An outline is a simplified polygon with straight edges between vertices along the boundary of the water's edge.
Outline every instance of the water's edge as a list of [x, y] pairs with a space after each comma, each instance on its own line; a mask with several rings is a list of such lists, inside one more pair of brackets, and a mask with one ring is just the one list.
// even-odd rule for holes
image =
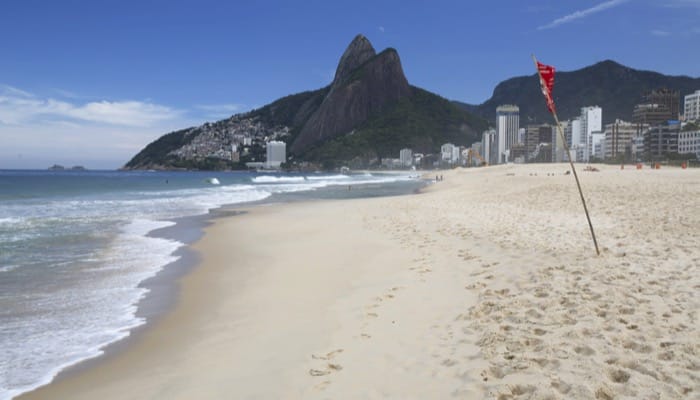
[[[100, 349], [101, 354], [81, 360], [60, 370], [50, 381], [24, 392], [16, 394], [14, 398], [79, 374], [111, 359], [127, 349], [163, 317], [173, 310], [177, 302], [182, 278], [201, 264], [201, 255], [191, 247], [204, 236], [204, 230], [218, 219], [230, 217], [246, 213], [245, 209], [279, 204], [315, 201], [335, 201], [331, 198], [308, 196], [300, 196], [298, 192], [276, 193], [267, 198], [251, 202], [230, 204], [211, 209], [205, 214], [170, 219], [173, 225], [151, 231], [145, 236], [176, 241], [183, 243], [172, 255], [178, 258], [176, 261], [166, 264], [153, 276], [141, 282], [138, 286], [149, 290], [136, 304], [135, 318], [144, 318], [144, 323], [128, 330], [127, 336], [107, 344]], [[388, 197], [401, 195], [420, 194], [428, 182], [423, 180], [421, 185], [403, 192], [383, 195], [380, 197]], [[374, 196], [359, 196], [355, 198], [365, 198]], [[354, 198], [345, 198], [342, 200], [351, 200]]]

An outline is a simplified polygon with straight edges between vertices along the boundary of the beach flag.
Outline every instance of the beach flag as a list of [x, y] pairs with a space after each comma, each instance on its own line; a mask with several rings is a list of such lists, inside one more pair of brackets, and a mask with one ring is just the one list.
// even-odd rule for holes
[[556, 113], [555, 105], [553, 99], [553, 92], [555, 69], [553, 66], [545, 65], [536, 60], [537, 68], [539, 73], [541, 89], [544, 96], [546, 100], [548, 110], [552, 113]]
[[578, 190], [588, 223], [597, 255], [600, 255], [596, 237], [585, 200], [579, 179], [571, 156], [571, 152], [567, 143], [565, 135], [557, 115], [553, 97], [553, 92], [555, 69], [553, 66], [548, 65], [538, 62], [533, 53], [532, 58], [538, 73], [542, 92], [545, 98], [547, 107], [554, 119], [558, 130], [560, 139], [568, 156], [570, 166], [577, 185]]

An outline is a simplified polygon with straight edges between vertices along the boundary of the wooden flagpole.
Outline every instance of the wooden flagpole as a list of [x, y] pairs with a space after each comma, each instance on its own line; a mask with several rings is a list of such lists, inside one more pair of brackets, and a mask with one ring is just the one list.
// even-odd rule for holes
[[[594, 231], [589, 214], [583, 193], [572, 159], [570, 149], [568, 145], [555, 109], [554, 107], [551, 111], [557, 125], [559, 134], [568, 156], [569, 161], [578, 189], [592, 237], [597, 255], [600, 255], [600, 253]], [[532, 58], [534, 63], [541, 83], [543, 79], [538, 66], [537, 60], [533, 53]]]

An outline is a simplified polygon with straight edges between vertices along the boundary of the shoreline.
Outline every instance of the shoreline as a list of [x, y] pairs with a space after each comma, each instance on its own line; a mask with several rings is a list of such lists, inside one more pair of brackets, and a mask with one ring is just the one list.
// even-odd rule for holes
[[211, 224], [214, 217], [211, 212], [206, 214], [176, 218], [174, 225], [156, 229], [150, 232], [145, 236], [174, 240], [184, 244], [171, 255], [178, 257], [177, 260], [163, 266], [156, 275], [141, 282], [138, 286], [148, 289], [148, 293], [134, 305], [138, 308], [134, 317], [146, 319], [144, 323], [128, 330], [128, 336], [112, 342], [101, 348], [102, 354], [89, 358], [81, 360], [60, 370], [48, 383], [13, 397], [17, 399], [60, 381], [76, 376], [100, 364], [108, 361], [122, 352], [127, 351], [134, 341], [139, 340], [140, 336], [161, 318], [174, 308], [180, 290], [178, 282], [200, 263], [200, 255], [191, 249], [192, 244], [199, 240], [204, 234], [204, 229]]
[[[599, 172], [580, 176], [602, 252], [595, 258], [576, 190], [565, 165], [535, 165], [444, 171], [445, 179], [416, 196], [275, 204], [239, 216], [216, 219], [193, 248], [201, 254], [201, 264], [180, 279], [181, 293], [174, 308], [123, 351], [103, 363], [24, 395], [20, 399], [61, 398], [313, 398], [538, 397], [563, 398], [648, 397], [679, 398], [697, 394], [698, 303], [700, 248], [699, 215], [682, 212], [699, 208], [698, 171], [671, 169], [639, 171], [604, 168]], [[639, 207], [654, 204], [655, 213]]]
[[[64, 396], [94, 398], [93, 394], [74, 387], [76, 381], [80, 387], [86, 382], [85, 391], [92, 387], [94, 378], [100, 380], [99, 386], [108, 385], [113, 379], [111, 369], [115, 368], [123, 372], [124, 368], [131, 369], [123, 364], [127, 358], [127, 365], [132, 365], [135, 357], [138, 364], [148, 363], [147, 357], [140, 357], [143, 351], [156, 347], [160, 347], [158, 358], [166, 357], [160, 338], [167, 338], [168, 332], [181, 325], [186, 326], [192, 331], [196, 331], [198, 326], [202, 325], [200, 318], [195, 316], [197, 308], [211, 310], [218, 307], [211, 304], [198, 304], [204, 300], [188, 298], [191, 292], [201, 293], [201, 286], [214, 285], [217, 279], [210, 274], [206, 276], [202, 270], [207, 268], [206, 251], [208, 247], [203, 248], [198, 240], [191, 246], [194, 252], [201, 253], [202, 262], [187, 273], [182, 275], [177, 282], [181, 292], [177, 297], [174, 308], [140, 328], [140, 332], [122, 341], [113, 352], [86, 362], [83, 368], [78, 368], [72, 371], [66, 371], [65, 375], [50, 384], [19, 396], [18, 399], [44, 398], [55, 398]], [[247, 213], [241, 215], [215, 218], [205, 230], [205, 237], [214, 236], [219, 225], [230, 225], [247, 218], [256, 219], [263, 217], [272, 218], [281, 211], [299, 209], [314, 213], [319, 207], [347, 202], [352, 202], [357, 200], [339, 200], [335, 201], [319, 201], [265, 204], [265, 206], [253, 205]], [[253, 265], [248, 264], [244, 266], [236, 265], [239, 270], [233, 273], [238, 278], [233, 285], [243, 285], [249, 279], [255, 278], [255, 274], [251, 272]], [[167, 347], [181, 348], [180, 340], [184, 339], [182, 333], [173, 341], [178, 342]], [[179, 324], [183, 313], [188, 321], [186, 324]], [[328, 292], [329, 297], [335, 296], [335, 292]], [[192, 291], [192, 285], [198, 288]]]
[[[41, 389], [66, 379], [70, 379], [111, 360], [123, 352], [128, 351], [133, 344], [139, 340], [144, 333], [176, 307], [181, 289], [181, 279], [200, 266], [202, 257], [192, 246], [204, 236], [206, 229], [220, 219], [233, 218], [248, 212], [241, 209], [254, 209], [306, 202], [331, 201], [335, 188], [331, 186], [322, 188], [316, 192], [318, 197], [305, 198], [304, 192], [278, 193], [269, 198], [245, 203], [226, 204], [210, 210], [204, 214], [173, 218], [174, 225], [156, 229], [150, 232], [145, 236], [177, 241], [184, 244], [172, 254], [179, 259], [162, 267], [156, 275], [141, 282], [138, 286], [148, 289], [148, 293], [136, 304], [137, 309], [135, 317], [145, 319], [144, 323], [128, 330], [128, 336], [108, 344], [101, 349], [102, 354], [79, 361], [63, 368], [47, 383], [12, 398], [22, 398]], [[388, 194], [383, 194], [378, 196], [400, 196], [412, 193], [393, 190]], [[326, 192], [331, 193], [329, 198], [324, 198]], [[358, 198], [365, 198], [357, 192]]]

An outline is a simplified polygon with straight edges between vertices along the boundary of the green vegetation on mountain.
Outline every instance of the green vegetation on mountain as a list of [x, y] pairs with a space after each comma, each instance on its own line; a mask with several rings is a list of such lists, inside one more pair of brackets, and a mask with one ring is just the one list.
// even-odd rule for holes
[[312, 111], [319, 107], [330, 87], [325, 87], [314, 91], [308, 91], [283, 97], [265, 106], [250, 112], [250, 116], [260, 118], [261, 121], [270, 125], [281, 125], [293, 127], [304, 123]]
[[367, 165], [372, 159], [397, 158], [400, 150], [404, 148], [409, 148], [418, 153], [435, 153], [443, 143], [450, 142], [454, 144], [467, 146], [480, 139], [480, 133], [487, 128], [487, 122], [464, 111], [457, 107], [448, 100], [417, 87], [411, 87], [411, 95], [400, 100], [383, 112], [372, 116], [350, 133], [319, 143], [303, 155], [303, 159], [319, 163], [327, 167], [336, 167], [343, 163], [352, 162]]
[[[617, 119], [631, 121], [634, 106], [643, 102], [643, 96], [652, 90], [663, 88], [679, 91], [681, 97], [691, 93], [700, 88], [700, 78], [693, 78], [685, 76], [668, 76], [656, 72], [637, 70], [619, 64], [613, 61], [608, 60], [571, 72], [557, 71], [554, 86], [554, 98], [560, 120], [570, 119], [579, 115], [581, 107], [597, 105], [603, 109], [603, 123], [610, 123]], [[496, 109], [499, 105], [512, 104], [519, 105], [521, 124], [552, 122], [552, 118], [546, 108], [540, 88], [538, 78], [535, 73], [531, 75], [512, 78], [499, 83], [494, 90], [492, 97], [480, 105], [472, 105], [456, 102], [460, 107], [483, 117], [490, 121], [495, 120]]]
[[184, 129], [178, 131], [172, 132], [162, 136], [148, 145], [131, 159], [125, 166], [127, 168], [134, 168], [138, 167], [145, 168], [151, 168], [163, 166], [171, 166], [177, 168], [182, 168], [172, 164], [177, 162], [177, 159], [168, 155], [168, 153], [190, 143], [196, 135], [190, 134], [191, 129]]

